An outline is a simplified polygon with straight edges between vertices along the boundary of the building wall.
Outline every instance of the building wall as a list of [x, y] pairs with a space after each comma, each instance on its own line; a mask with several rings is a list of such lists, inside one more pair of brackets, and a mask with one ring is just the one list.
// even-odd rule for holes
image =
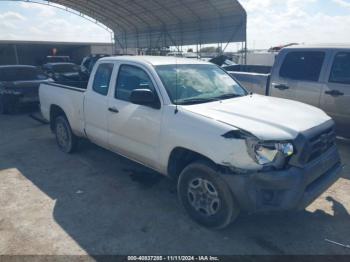
[[15, 64], [16, 64], [16, 58], [14, 49], [13, 45], [2, 45], [4, 46], [0, 46], [0, 65]]
[[82, 61], [84, 57], [90, 55], [91, 53], [91, 46], [81, 46], [83, 47], [79, 47], [73, 48], [71, 49], [66, 51], [66, 55], [70, 56], [71, 59], [77, 64], [81, 64]]
[[[256, 65], [273, 66], [273, 65], [275, 61], [276, 53], [247, 53], [247, 64], [250, 65]], [[240, 64], [244, 64], [244, 58], [245, 57], [241, 56], [239, 62]]]
[[114, 48], [113, 44], [93, 44], [89, 47], [91, 47], [91, 54], [104, 54], [113, 55], [114, 53]]
[[[0, 65], [8, 65], [17, 64], [17, 59], [18, 57], [18, 64], [33, 65], [39, 66], [43, 64], [47, 56], [53, 55], [53, 48], [57, 49], [57, 55], [62, 56], [70, 56], [73, 62], [80, 64], [83, 58], [91, 54], [113, 54], [113, 48], [111, 44], [92, 44], [62, 43], [34, 42], [36, 43], [26, 42], [12, 42], [0, 43]], [[17, 50], [17, 57], [16, 59], [16, 54], [15, 50]]]

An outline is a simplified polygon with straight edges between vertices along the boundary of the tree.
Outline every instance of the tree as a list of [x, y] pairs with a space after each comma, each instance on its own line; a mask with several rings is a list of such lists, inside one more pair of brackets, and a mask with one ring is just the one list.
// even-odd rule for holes
[[204, 47], [200, 49], [200, 52], [203, 53], [215, 53], [216, 52], [216, 48], [212, 46], [210, 47]]

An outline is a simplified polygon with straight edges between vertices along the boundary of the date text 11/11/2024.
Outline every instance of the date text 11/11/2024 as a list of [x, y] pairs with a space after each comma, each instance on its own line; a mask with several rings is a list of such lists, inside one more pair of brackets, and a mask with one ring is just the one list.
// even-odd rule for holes
[[220, 261], [219, 257], [213, 256], [128, 256], [128, 261]]

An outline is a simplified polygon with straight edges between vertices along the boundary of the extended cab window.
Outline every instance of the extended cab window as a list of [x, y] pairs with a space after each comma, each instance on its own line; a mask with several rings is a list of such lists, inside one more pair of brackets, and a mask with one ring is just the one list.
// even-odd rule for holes
[[130, 101], [130, 96], [132, 91], [136, 89], [149, 89], [153, 91], [155, 90], [153, 84], [151, 80], [145, 71], [140, 68], [134, 66], [126, 65], [122, 65], [119, 71], [116, 89], [115, 98], [126, 101]]
[[313, 51], [305, 52], [301, 52], [291, 52], [287, 54], [283, 63], [280, 70], [280, 77], [296, 80], [317, 82], [319, 79], [325, 56], [324, 52]]
[[331, 72], [329, 82], [344, 84], [350, 84], [350, 53], [348, 52], [341, 52], [336, 55], [334, 61]]
[[105, 64], [100, 64], [96, 72], [93, 84], [93, 90], [98, 93], [105, 96], [109, 93], [108, 92], [109, 86], [114, 65], [110, 63], [103, 63]]

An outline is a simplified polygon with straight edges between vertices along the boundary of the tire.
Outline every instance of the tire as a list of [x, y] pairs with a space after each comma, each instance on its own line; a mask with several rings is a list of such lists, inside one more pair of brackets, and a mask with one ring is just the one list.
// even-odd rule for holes
[[77, 146], [78, 138], [74, 135], [72, 131], [69, 123], [66, 117], [61, 115], [61, 116], [56, 117], [54, 121], [54, 132], [56, 136], [56, 140], [57, 144], [61, 151], [65, 153], [72, 153], [76, 150]]
[[206, 161], [198, 161], [187, 166], [180, 175], [178, 182], [178, 196], [181, 204], [191, 218], [199, 224], [205, 227], [215, 229], [221, 229], [226, 227], [237, 218], [240, 212], [239, 207], [235, 201], [232, 193], [225, 181], [220, 178], [220, 174], [215, 170], [215, 166]]

